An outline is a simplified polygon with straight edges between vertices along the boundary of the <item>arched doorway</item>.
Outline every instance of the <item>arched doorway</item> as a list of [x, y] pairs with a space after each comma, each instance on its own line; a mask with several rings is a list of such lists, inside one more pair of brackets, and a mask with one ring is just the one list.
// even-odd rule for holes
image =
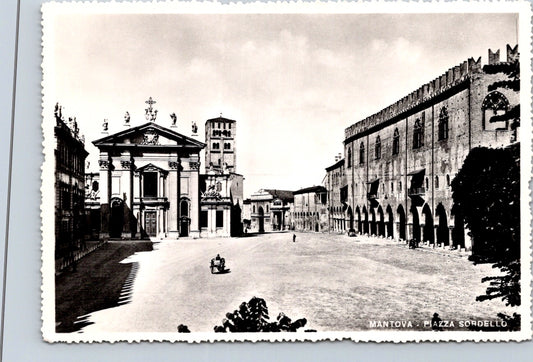
[[384, 237], [385, 235], [385, 229], [384, 214], [381, 206], [379, 206], [378, 209], [378, 219], [379, 217], [377, 231], [378, 235]]
[[446, 214], [446, 212], [442, 204], [439, 204], [436, 209], [436, 217], [438, 217], [437, 238], [437, 243], [442, 244], [448, 246], [449, 244], [449, 232]]
[[412, 206], [410, 209], [412, 220], [412, 234], [411, 232], [412, 237], [416, 242], [420, 242], [421, 240], [421, 233], [418, 212], [415, 206]]
[[181, 237], [185, 237], [189, 236], [189, 226], [190, 222], [189, 213], [189, 204], [187, 200], [182, 200], [180, 204], [180, 235]]
[[363, 207], [363, 214], [364, 218], [363, 227], [364, 233], [367, 234], [369, 233], [369, 229], [368, 214], [366, 207]]
[[405, 240], [406, 240], [406, 215], [404, 209], [402, 205], [399, 205], [397, 209], [398, 221], [399, 235], [400, 239]]
[[362, 233], [362, 224], [360, 208], [358, 207], [356, 207], [357, 221], [357, 231], [358, 233]]
[[259, 233], [264, 233], [264, 210], [262, 206], [259, 206], [258, 211], [259, 217], [258, 215], [259, 221], [258, 219], [259, 225]]
[[109, 236], [112, 238], [120, 238], [122, 233], [124, 221], [124, 205], [122, 199], [118, 198], [112, 198], [110, 201], [110, 215]]
[[370, 233], [372, 235], [377, 235], [377, 229], [376, 216], [374, 208], [371, 208], [371, 216]]
[[433, 219], [430, 208], [429, 207], [427, 203], [423, 208], [422, 213], [423, 214], [425, 218], [425, 222], [423, 230], [423, 240], [424, 242], [428, 242], [430, 244], [434, 244], [434, 226]]
[[459, 211], [455, 210], [454, 213], [454, 227], [452, 231], [452, 235], [453, 245], [458, 248], [465, 248], [464, 229], [464, 219], [462, 213]]
[[349, 206], [347, 210], [348, 217], [349, 221], [349, 231], [352, 231], [354, 227], [354, 219], [353, 212], [351, 206]]
[[387, 217], [388, 217], [387, 228], [387, 237], [395, 238], [394, 237], [394, 231], [393, 233], [394, 225], [394, 218], [391, 206], [389, 204], [386, 209]]

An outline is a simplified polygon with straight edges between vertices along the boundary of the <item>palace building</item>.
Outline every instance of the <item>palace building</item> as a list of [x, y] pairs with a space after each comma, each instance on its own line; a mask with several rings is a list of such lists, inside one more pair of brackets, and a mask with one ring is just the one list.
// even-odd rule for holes
[[[507, 79], [507, 75], [501, 69], [502, 64], [519, 61], [518, 47], [507, 46], [507, 62], [499, 62], [500, 53], [489, 51], [488, 65], [481, 65], [481, 57], [477, 60], [471, 58], [377, 113], [346, 128], [344, 143], [344, 158], [326, 169], [328, 173], [329, 210], [334, 219], [332, 230], [353, 230], [359, 233], [405, 240], [413, 239], [442, 247], [471, 249], [473, 241], [468, 237], [460, 211], [453, 209], [450, 183], [458, 172], [470, 150], [475, 147], [504, 147], [517, 141], [517, 130], [509, 124], [492, 117], [503, 114], [513, 106], [519, 104], [519, 91], [505, 88], [489, 89], [495, 82]], [[340, 226], [336, 220], [340, 216], [343, 220]]]

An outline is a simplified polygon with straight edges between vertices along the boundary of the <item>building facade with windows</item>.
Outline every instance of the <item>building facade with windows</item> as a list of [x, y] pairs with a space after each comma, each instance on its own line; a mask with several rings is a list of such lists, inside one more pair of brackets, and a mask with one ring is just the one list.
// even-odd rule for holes
[[[92, 143], [100, 150], [99, 196], [101, 218], [100, 236], [114, 238], [144, 238], [149, 237], [174, 239], [187, 236], [200, 237], [200, 192], [199, 188], [200, 172], [200, 161], [199, 154], [206, 144], [156, 124], [153, 116], [149, 122], [102, 138]], [[154, 113], [150, 105], [147, 111], [147, 116]]]
[[347, 190], [348, 187], [347, 182], [345, 168], [345, 159], [339, 156], [336, 159], [334, 164], [326, 168], [327, 175], [325, 184], [328, 197], [327, 201], [328, 219], [328, 227], [330, 232], [336, 232], [341, 233], [349, 231], [349, 225], [350, 215], [353, 215], [351, 207], [348, 205]]
[[54, 115], [56, 122], [54, 127], [55, 147], [54, 151], [55, 163], [55, 255], [56, 259], [71, 257], [75, 251], [80, 248], [84, 238], [85, 228], [84, 206], [85, 184], [85, 160], [88, 154], [85, 149], [84, 138], [80, 135], [77, 123], [75, 118], [64, 119], [61, 106], [56, 104]]
[[[328, 191], [334, 193], [330, 200], [331, 206], [335, 209], [337, 202], [335, 193], [338, 189], [340, 199], [346, 198], [346, 208], [343, 215], [348, 224], [347, 228], [362, 234], [376, 235], [405, 240], [412, 239], [451, 248], [471, 248], [472, 242], [465, 231], [463, 218], [459, 210], [453, 208], [450, 183], [458, 172], [470, 150], [476, 146], [503, 147], [517, 141], [517, 130], [493, 117], [503, 114], [513, 106], [519, 103], [519, 92], [504, 88], [489, 91], [489, 85], [508, 78], [506, 74], [497, 70], [500, 65], [499, 52], [489, 51], [489, 60], [487, 65], [481, 65], [481, 56], [477, 61], [471, 58], [377, 113], [352, 125], [345, 130], [344, 151], [346, 181], [338, 185], [332, 177], [339, 167], [335, 165], [328, 168], [328, 181], [338, 188], [329, 187]], [[507, 47], [507, 64], [519, 60], [518, 48]]]
[[306, 231], [321, 232], [329, 230], [328, 226], [327, 189], [323, 186], [313, 186], [298, 190], [293, 193], [294, 197], [294, 208], [293, 217], [295, 230], [300, 231]]
[[292, 191], [271, 189], [263, 189], [251, 195], [250, 202], [250, 231], [262, 233], [272, 231], [290, 230], [294, 228], [293, 212], [294, 208], [294, 196]]

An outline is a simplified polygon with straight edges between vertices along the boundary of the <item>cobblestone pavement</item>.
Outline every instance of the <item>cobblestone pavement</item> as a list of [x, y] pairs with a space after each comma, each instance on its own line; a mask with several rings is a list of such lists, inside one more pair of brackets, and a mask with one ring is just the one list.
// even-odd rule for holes
[[[154, 244], [154, 251], [135, 253], [121, 263], [137, 263], [136, 273], [127, 283], [128, 294], [121, 298], [121, 305], [92, 313], [88, 318], [90, 324], [83, 328], [83, 333], [146, 332], [175, 332], [179, 324], [187, 325], [192, 332], [212, 332], [215, 325], [220, 324], [226, 313], [237, 309], [240, 303], [256, 296], [266, 299], [272, 321], [280, 311], [294, 319], [305, 317], [308, 321], [307, 328], [323, 331], [358, 331], [372, 328], [372, 321], [407, 320], [421, 323], [437, 312], [443, 320], [490, 320], [505, 309], [501, 301], [476, 302], [475, 297], [484, 293], [486, 286], [481, 284], [481, 278], [496, 273], [489, 265], [474, 265], [458, 252], [439, 253], [410, 248], [390, 240], [353, 238], [342, 235], [296, 233], [296, 242], [292, 242], [292, 232], [255, 235], [244, 238], [231, 238], [165, 241]], [[218, 253], [226, 259], [226, 265], [230, 272], [223, 274], [210, 274], [209, 261]], [[419, 330], [429, 329], [420, 324], [412, 327]]]

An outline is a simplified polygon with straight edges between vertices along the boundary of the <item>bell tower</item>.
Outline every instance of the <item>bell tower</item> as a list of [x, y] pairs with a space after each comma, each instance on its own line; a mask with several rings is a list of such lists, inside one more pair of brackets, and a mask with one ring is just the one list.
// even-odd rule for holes
[[206, 145], [205, 161], [206, 173], [212, 170], [222, 173], [236, 172], [236, 121], [222, 117], [221, 113], [219, 117], [207, 120], [205, 124], [205, 138], [207, 146]]

